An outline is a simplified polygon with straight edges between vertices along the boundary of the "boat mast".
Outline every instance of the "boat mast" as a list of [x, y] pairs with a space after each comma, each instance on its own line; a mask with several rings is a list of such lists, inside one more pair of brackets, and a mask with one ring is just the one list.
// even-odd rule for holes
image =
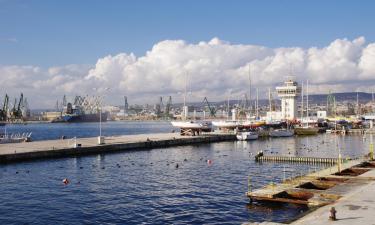
[[251, 68], [249, 63], [248, 73], [249, 87], [249, 105], [250, 117], [251, 115], [251, 110], [252, 106], [251, 99], [252, 101], [251, 90]]
[[272, 112], [272, 106], [271, 95], [271, 91], [269, 87], [269, 111]]
[[259, 115], [259, 95], [258, 88], [256, 88], [256, 119], [258, 119]]
[[357, 99], [356, 98], [357, 101], [356, 102], [357, 106], [356, 104], [357, 108], [356, 106], [357, 110], [356, 109], [357, 113], [356, 114], [358, 115], [356, 115], [358, 119], [359, 113], [359, 96], [357, 91]]
[[185, 86], [184, 90], [183, 103], [184, 108], [185, 110], [186, 103], [187, 89], [187, 80], [188, 74], [186, 71], [185, 80]]
[[186, 120], [186, 114], [187, 114], [186, 110], [186, 106], [187, 92], [187, 88], [188, 76], [188, 72], [186, 72], [185, 77], [185, 86], [184, 90], [183, 103], [183, 111], [182, 109], [183, 115], [183, 120]]
[[309, 124], [308, 125], [309, 119], [309, 98], [308, 100], [309, 95], [309, 91], [308, 80], [306, 82], [306, 87], [307, 85], [306, 90], [306, 104], [307, 110], [306, 108], [307, 116], [307, 128]]
[[302, 99], [301, 110], [301, 122], [302, 122], [304, 115], [304, 83], [302, 80], [301, 95]]
[[229, 106], [230, 102], [229, 103], [230, 99], [230, 93], [228, 94], [227, 105], [227, 120], [229, 120], [229, 110], [230, 104]]

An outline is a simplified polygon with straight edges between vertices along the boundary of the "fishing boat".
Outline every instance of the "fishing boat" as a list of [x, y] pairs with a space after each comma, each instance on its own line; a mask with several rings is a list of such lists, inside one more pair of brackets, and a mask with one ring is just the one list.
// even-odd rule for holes
[[243, 141], [248, 140], [255, 140], [259, 138], [257, 137], [259, 137], [257, 132], [250, 131], [246, 131], [244, 132], [239, 132], [236, 136], [238, 141], [239, 140]]
[[294, 130], [288, 129], [271, 129], [269, 132], [269, 136], [272, 137], [290, 137], [294, 135]]

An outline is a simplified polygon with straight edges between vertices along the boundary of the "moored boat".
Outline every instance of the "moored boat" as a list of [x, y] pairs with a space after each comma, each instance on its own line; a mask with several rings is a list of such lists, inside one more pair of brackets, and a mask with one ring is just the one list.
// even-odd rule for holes
[[255, 140], [259, 138], [257, 137], [259, 137], [257, 132], [249, 131], [245, 131], [247, 132], [241, 132], [237, 133], [237, 135], [236, 136], [238, 140]]
[[315, 135], [319, 132], [319, 128], [315, 127], [307, 126], [303, 126], [305, 127], [296, 127], [294, 128], [294, 132], [298, 135]]
[[290, 137], [294, 135], [294, 130], [288, 129], [271, 129], [269, 133], [269, 136], [272, 137]]
[[212, 125], [219, 128], [233, 129], [241, 125], [240, 124], [238, 121], [233, 121], [227, 120], [229, 121], [212, 121]]
[[187, 129], [195, 129], [210, 128], [210, 124], [207, 122], [189, 121], [172, 121], [171, 124], [175, 127], [177, 127]]
[[31, 134], [33, 133], [29, 132], [31, 133], [15, 134], [0, 134], [0, 144], [11, 143], [29, 142], [31, 141]]

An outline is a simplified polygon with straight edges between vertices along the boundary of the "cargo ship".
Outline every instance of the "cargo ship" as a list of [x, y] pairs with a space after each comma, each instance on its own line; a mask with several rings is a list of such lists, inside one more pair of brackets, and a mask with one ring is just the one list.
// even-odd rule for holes
[[61, 122], [62, 123], [66, 122], [68, 123], [89, 122], [98, 122], [102, 121], [103, 122], [107, 121], [108, 116], [108, 112], [99, 112], [99, 110], [96, 111], [98, 112], [89, 112], [85, 111], [79, 106], [73, 105], [69, 102], [66, 107], [65, 106], [61, 116], [58, 117], [51, 121], [53, 123], [57, 123]]

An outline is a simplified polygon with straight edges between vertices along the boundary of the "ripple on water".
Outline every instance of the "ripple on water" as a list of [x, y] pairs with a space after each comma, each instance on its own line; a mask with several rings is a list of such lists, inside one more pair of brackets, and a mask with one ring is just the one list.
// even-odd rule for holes
[[[141, 151], [126, 152], [115, 154], [88, 156], [79, 158], [52, 159], [14, 164], [0, 165], [0, 190], [1, 194], [0, 209], [0, 224], [79, 224], [205, 224], [236, 224], [247, 221], [271, 221], [284, 222], [308, 209], [292, 204], [276, 204], [256, 203], [248, 206], [248, 200], [244, 195], [248, 187], [248, 179], [250, 175], [252, 188], [259, 188], [270, 183], [318, 168], [318, 165], [295, 164], [283, 164], [267, 162], [255, 163], [252, 156], [259, 150], [270, 149], [281, 154], [328, 156], [332, 157], [336, 155], [333, 141], [325, 135], [315, 137], [301, 138], [264, 140], [251, 142], [227, 142]], [[347, 136], [340, 139], [341, 151], [344, 157], [364, 153], [368, 143], [359, 138]], [[319, 152], [315, 149], [307, 151], [306, 146], [320, 144]], [[62, 182], [67, 177], [71, 183], [65, 186]], [[212, 160], [212, 165], [207, 164], [206, 159]], [[179, 169], [175, 168], [175, 163], [179, 163]]]

